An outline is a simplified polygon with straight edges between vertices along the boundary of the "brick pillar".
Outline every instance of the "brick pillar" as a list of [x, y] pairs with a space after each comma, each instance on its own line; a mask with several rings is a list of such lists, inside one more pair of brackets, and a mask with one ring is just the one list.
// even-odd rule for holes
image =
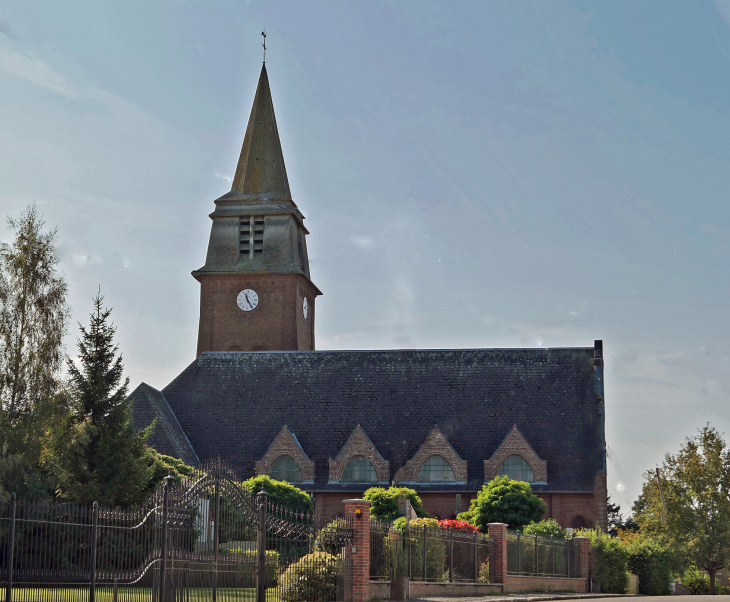
[[354, 529], [354, 541], [351, 551], [351, 557], [353, 561], [353, 589], [352, 602], [364, 602], [370, 599], [369, 590], [370, 566], [370, 510], [371, 502], [363, 499], [344, 500], [346, 516], [351, 516]]
[[488, 523], [488, 536], [494, 539], [493, 553], [489, 560], [490, 566], [490, 583], [506, 583], [507, 571], [507, 525], [503, 523]]
[[589, 579], [589, 565], [590, 543], [588, 537], [575, 537], [574, 540], [578, 543], [579, 549], [579, 578]]

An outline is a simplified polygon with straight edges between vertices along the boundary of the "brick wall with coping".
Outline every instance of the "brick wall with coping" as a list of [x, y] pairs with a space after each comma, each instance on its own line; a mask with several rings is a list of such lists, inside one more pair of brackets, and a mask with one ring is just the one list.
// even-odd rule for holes
[[490, 561], [490, 583], [500, 583], [505, 584], [507, 581], [507, 525], [503, 523], [488, 523], [488, 535], [493, 538], [494, 542], [493, 549], [493, 557]]
[[352, 575], [352, 602], [364, 602], [370, 598], [369, 588], [370, 566], [370, 510], [371, 502], [363, 499], [349, 499], [344, 500], [346, 516], [351, 516], [354, 530], [354, 541], [351, 550], [351, 556], [353, 564]]

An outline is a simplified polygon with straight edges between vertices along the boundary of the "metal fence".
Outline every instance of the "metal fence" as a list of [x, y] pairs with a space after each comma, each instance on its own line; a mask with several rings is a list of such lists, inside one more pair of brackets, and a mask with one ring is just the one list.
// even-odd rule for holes
[[[287, 602], [294, 599], [331, 600], [351, 600], [352, 562], [345, 550], [355, 537], [349, 518], [326, 519], [279, 508], [269, 502], [265, 493], [251, 496], [231, 470], [219, 463], [206, 465], [195, 478], [174, 485], [171, 477], [142, 507], [130, 510], [114, 510], [55, 503], [32, 504], [11, 500], [0, 505], [0, 596], [8, 602], [223, 602], [230, 601]], [[315, 552], [315, 543], [330, 544], [322, 552]]]
[[407, 575], [411, 581], [458, 582], [485, 583], [489, 582], [489, 561], [493, 547], [493, 539], [475, 532], [470, 533], [448, 529], [433, 529], [426, 526], [409, 528], [402, 532], [393, 530], [391, 523], [371, 519], [370, 536], [370, 578], [374, 580], [389, 580], [396, 576]]
[[580, 576], [579, 557], [579, 546], [573, 541], [513, 533], [507, 533], [507, 573], [513, 575], [559, 577], [576, 578]]

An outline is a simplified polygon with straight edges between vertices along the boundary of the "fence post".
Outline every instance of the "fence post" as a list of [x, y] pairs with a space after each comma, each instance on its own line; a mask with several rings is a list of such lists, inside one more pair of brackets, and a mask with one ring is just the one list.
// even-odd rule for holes
[[522, 550], [521, 539], [521, 535], [518, 531], [517, 536], [517, 574], [521, 574], [521, 568]]
[[90, 574], [90, 581], [89, 602], [95, 602], [96, 572], [97, 547], [98, 535], [98, 502], [94, 501], [92, 508], [92, 532], [91, 551]]
[[[578, 545], [579, 563], [579, 578], [588, 580], [589, 574], [589, 540], [585, 537], [575, 537], [573, 540], [574, 544], [576, 541]], [[586, 584], [586, 591], [588, 591], [588, 587]]]
[[220, 512], [220, 474], [216, 474], [214, 508], [214, 528], [213, 535], [214, 557], [213, 588], [212, 586], [212, 602], [216, 602], [217, 596], [218, 567], [219, 559], [220, 525], [219, 526]]
[[427, 576], [426, 578], [427, 570], [427, 562], [426, 558], [427, 552], [427, 527], [424, 523], [423, 528], [423, 533], [422, 556], [422, 560], [423, 578], [424, 584], [427, 580]]
[[454, 549], [453, 534], [453, 528], [449, 527], [449, 582], [453, 582], [453, 553]]
[[351, 517], [354, 533], [354, 541], [351, 549], [353, 562], [352, 597], [352, 602], [364, 602], [370, 599], [369, 587], [370, 569], [370, 510], [371, 502], [363, 499], [350, 499], [344, 500], [346, 517]]
[[535, 539], [534, 562], [534, 573], [537, 577], [539, 574], [539, 566], [538, 543], [538, 537], [539, 536], [535, 535]]
[[10, 506], [10, 519], [8, 537], [6, 561], [7, 559], [7, 577], [6, 598], [6, 602], [11, 602], [12, 598], [12, 581], [13, 563], [14, 541], [14, 537], [16, 514], [16, 495], [13, 491], [11, 495]]
[[257, 558], [256, 585], [257, 589], [256, 594], [256, 598], [257, 602], [266, 602], [266, 532], [266, 507], [268, 495], [264, 490], [262, 484], [262, 490], [257, 494], [258, 516]]
[[479, 577], [479, 568], [478, 557], [479, 559], [478, 550], [478, 545], [477, 532], [474, 530], [473, 537], [474, 542], [473, 547], [474, 569], [474, 583], [478, 583]]
[[493, 540], [493, 558], [490, 558], [490, 583], [500, 583], [505, 584], [507, 577], [507, 525], [503, 523], [489, 523], [488, 528], [488, 534]]
[[167, 591], [167, 578], [168, 533], [169, 503], [169, 491], [174, 477], [170, 474], [165, 479], [163, 491], [163, 505], [162, 528], [161, 555], [160, 578], [160, 602], [167, 602], [166, 589]]

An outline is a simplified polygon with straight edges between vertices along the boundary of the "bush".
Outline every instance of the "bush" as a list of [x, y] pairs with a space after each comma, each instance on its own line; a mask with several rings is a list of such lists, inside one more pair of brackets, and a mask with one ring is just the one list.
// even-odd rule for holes
[[494, 479], [487, 484], [483, 486], [476, 499], [472, 500], [469, 510], [458, 514], [457, 519], [465, 521], [476, 526], [482, 533], [486, 533], [490, 522], [499, 522], [506, 523], [510, 529], [516, 529], [535, 521], [541, 520], [546, 510], [544, 502], [533, 493], [530, 484], [526, 482], [510, 480], [506, 475]]
[[681, 581], [690, 591], [694, 595], [709, 595], [710, 591], [710, 584], [708, 575], [693, 566], [691, 566], [686, 569]]
[[543, 537], [552, 537], [555, 539], [565, 539], [565, 531], [560, 526], [555, 519], [549, 519], [537, 522], [532, 522], [525, 526], [522, 533], [529, 535], [535, 535]]
[[451, 528], [452, 530], [461, 532], [470, 533], [478, 532], [478, 529], [476, 527], [465, 521], [456, 520], [448, 519], [444, 519], [437, 522], [440, 528], [445, 529]]
[[251, 494], [255, 496], [261, 491], [262, 487], [268, 495], [269, 502], [277, 506], [298, 512], [305, 513], [312, 513], [314, 509], [312, 500], [307, 493], [292, 485], [284, 481], [275, 480], [266, 475], [258, 475], [243, 482], [244, 488]]
[[339, 560], [336, 556], [323, 552], [314, 552], [302, 558], [287, 569], [280, 578], [280, 591], [282, 602], [309, 602], [314, 601], [329, 602], [336, 600], [337, 586], [337, 576], [339, 569]]
[[670, 595], [669, 585], [673, 561], [671, 553], [658, 543], [644, 537], [635, 536], [623, 541], [628, 553], [628, 559], [627, 563], [629, 571], [639, 576], [639, 594], [646, 595]]
[[[241, 558], [245, 561], [240, 565], [239, 572], [247, 578], [250, 578], [251, 587], [255, 585], [255, 580], [258, 552], [251, 550], [243, 550], [238, 548], [229, 550], [230, 554], [237, 558]], [[265, 550], [265, 556], [266, 578], [266, 587], [276, 587], [279, 567], [279, 553], [274, 550]]]
[[610, 537], [606, 534], [592, 530], [584, 529], [573, 532], [573, 537], [582, 536], [589, 539], [594, 554], [595, 566], [593, 577], [595, 582], [599, 585], [601, 593], [612, 593], [621, 594], [625, 593], [628, 587], [628, 553], [625, 547], [619, 539]]
[[427, 531], [426, 544], [426, 576], [428, 580], [443, 581], [446, 577], [446, 544], [441, 535], [438, 520], [433, 518], [418, 518], [410, 521], [410, 527], [406, 528], [404, 516], [396, 520], [396, 524], [402, 520], [400, 527], [405, 536], [405, 545], [410, 546], [412, 575], [415, 581], [423, 578], [423, 531], [425, 526]]
[[314, 552], [325, 552], [328, 554], [336, 556], [340, 554], [342, 546], [337, 537], [337, 530], [340, 523], [341, 522], [336, 519], [327, 524], [325, 527], [320, 530], [315, 539], [314, 546]]
[[401, 509], [400, 506], [401, 500], [409, 499], [417, 517], [430, 517], [429, 513], [423, 508], [422, 502], [416, 491], [412, 489], [404, 487], [390, 487], [386, 489], [382, 487], [373, 487], [366, 490], [363, 495], [364, 499], [372, 502], [370, 513], [372, 517], [382, 520], [394, 520], [399, 514]]

